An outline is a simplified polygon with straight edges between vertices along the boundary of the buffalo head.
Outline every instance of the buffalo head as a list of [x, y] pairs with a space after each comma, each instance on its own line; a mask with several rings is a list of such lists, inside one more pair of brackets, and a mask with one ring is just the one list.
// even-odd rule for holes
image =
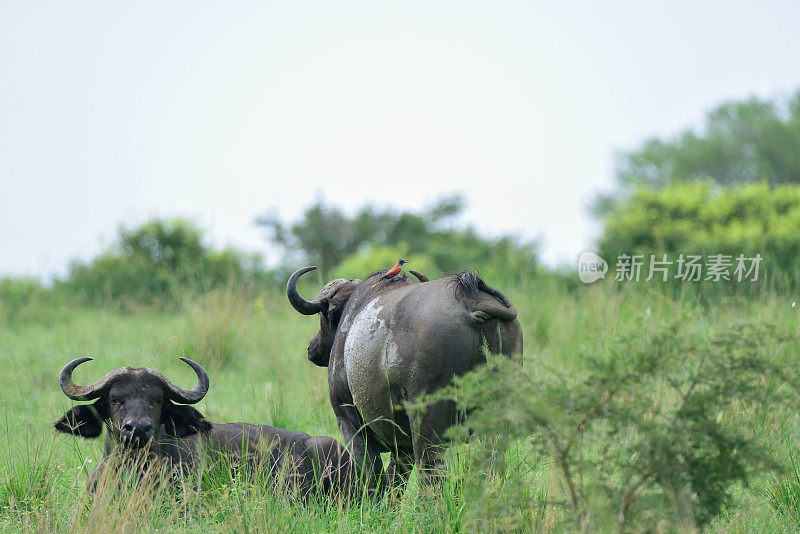
[[197, 409], [184, 405], [198, 403], [209, 390], [209, 377], [205, 370], [197, 363], [187, 358], [179, 358], [195, 370], [199, 381], [192, 390], [183, 390], [155, 369], [123, 367], [112, 371], [88, 386], [78, 386], [72, 380], [72, 372], [79, 365], [93, 358], [83, 357], [71, 361], [62, 369], [59, 377], [61, 389], [68, 398], [78, 401], [96, 400], [93, 404], [75, 406], [54, 423], [56, 430], [89, 438], [99, 437], [104, 423], [108, 430], [107, 446], [136, 449], [158, 442], [161, 425], [165, 425], [168, 434], [182, 437], [212, 428]]
[[317, 268], [313, 266], [303, 268], [293, 273], [287, 284], [287, 297], [294, 308], [300, 313], [306, 315], [320, 314], [320, 330], [310, 343], [308, 347], [308, 359], [316, 365], [324, 367], [328, 365], [332, 346], [342, 313], [350, 297], [359, 284], [361, 280], [336, 279], [329, 282], [322, 288], [314, 301], [307, 301], [299, 293], [297, 289], [297, 281], [304, 274]]

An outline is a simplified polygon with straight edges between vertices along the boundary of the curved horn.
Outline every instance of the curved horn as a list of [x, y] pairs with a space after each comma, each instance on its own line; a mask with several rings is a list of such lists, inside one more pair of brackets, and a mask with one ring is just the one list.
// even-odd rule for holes
[[61, 371], [59, 377], [59, 382], [62, 390], [67, 397], [73, 400], [80, 401], [86, 401], [95, 399], [101, 397], [113, 380], [127, 371], [127, 369], [117, 369], [112, 371], [93, 383], [86, 386], [79, 386], [74, 383], [72, 379], [72, 371], [79, 365], [85, 362], [93, 360], [89, 357], [82, 357], [73, 360], [64, 366]]
[[210, 386], [210, 380], [208, 374], [201, 365], [188, 358], [180, 357], [179, 359], [191, 367], [196, 373], [198, 380], [196, 385], [190, 390], [184, 390], [156, 371], [153, 375], [157, 373], [164, 383], [164, 390], [166, 395], [169, 399], [181, 404], [194, 404], [202, 400], [208, 391]]
[[317, 268], [316, 266], [310, 266], [298, 270], [292, 274], [287, 283], [287, 296], [289, 301], [296, 311], [304, 315], [313, 315], [321, 311], [321, 305], [316, 301], [306, 301], [299, 293], [296, 286], [299, 279], [302, 275]]
[[410, 273], [416, 277], [421, 283], [427, 282], [429, 281], [428, 277], [419, 272], [418, 271], [409, 269], [409, 273]]

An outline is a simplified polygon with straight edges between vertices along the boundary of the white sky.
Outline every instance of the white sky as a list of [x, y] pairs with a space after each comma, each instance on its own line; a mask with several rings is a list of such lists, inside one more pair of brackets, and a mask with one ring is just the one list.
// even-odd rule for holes
[[649, 135], [669, 135], [686, 126], [700, 124], [704, 111], [726, 99], [785, 95], [800, 87], [800, 2], [386, 2], [142, 2], [49, 2], [0, 0], [0, 275], [62, 275], [70, 258], [88, 259], [113, 240], [119, 223], [135, 224], [154, 216], [189, 216], [209, 230], [215, 244], [269, 253], [254, 216], [275, 209], [283, 218], [295, 219], [317, 194], [351, 211], [369, 201], [417, 209], [443, 193], [462, 191], [470, 203], [465, 219], [489, 233], [515, 232], [526, 238], [542, 237], [546, 262], [568, 261], [590, 245], [600, 229], [585, 207], [596, 191], [612, 187], [613, 151], [635, 147]]

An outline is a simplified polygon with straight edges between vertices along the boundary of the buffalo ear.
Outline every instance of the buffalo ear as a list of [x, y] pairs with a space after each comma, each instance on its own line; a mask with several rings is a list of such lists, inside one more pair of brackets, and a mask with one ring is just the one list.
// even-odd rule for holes
[[78, 405], [69, 410], [58, 420], [53, 424], [57, 431], [75, 435], [87, 438], [95, 438], [101, 435], [103, 427], [103, 420], [107, 418], [107, 408], [104, 399], [99, 399], [95, 403], [87, 405]]
[[209, 430], [213, 427], [198, 410], [191, 406], [185, 405], [179, 405], [167, 400], [164, 404], [162, 410], [162, 422], [165, 426], [166, 435], [182, 438], [196, 433]]
[[351, 280], [348, 284], [343, 284], [329, 299], [325, 299], [321, 301], [323, 308], [323, 313], [327, 316], [330, 311], [333, 310], [333, 315], [328, 317], [328, 321], [331, 326], [336, 328], [346, 305], [353, 293], [359, 286], [360, 280]]

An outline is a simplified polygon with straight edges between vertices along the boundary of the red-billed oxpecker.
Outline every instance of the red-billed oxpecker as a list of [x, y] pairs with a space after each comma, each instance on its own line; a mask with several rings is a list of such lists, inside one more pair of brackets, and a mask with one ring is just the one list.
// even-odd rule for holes
[[409, 263], [409, 261], [402, 259], [398, 259], [397, 263], [381, 276], [381, 278], [374, 284], [370, 287], [374, 287], [380, 283], [385, 280], [389, 280], [399, 275], [402, 271], [402, 267], [405, 263]]

